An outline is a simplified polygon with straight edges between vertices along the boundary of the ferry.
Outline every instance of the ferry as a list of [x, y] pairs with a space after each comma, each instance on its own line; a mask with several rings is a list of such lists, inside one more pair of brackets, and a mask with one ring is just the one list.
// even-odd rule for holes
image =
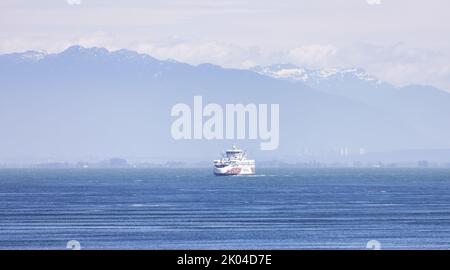
[[231, 150], [226, 150], [226, 151], [220, 160], [214, 160], [214, 174], [219, 176], [236, 175], [254, 175], [256, 171], [255, 168], [255, 160], [247, 159], [247, 154], [244, 150], [239, 149], [234, 145]]

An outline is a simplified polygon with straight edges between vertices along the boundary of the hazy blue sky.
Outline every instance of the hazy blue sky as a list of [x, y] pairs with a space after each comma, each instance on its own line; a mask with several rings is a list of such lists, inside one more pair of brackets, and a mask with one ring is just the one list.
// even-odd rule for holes
[[288, 62], [309, 67], [361, 67], [383, 79], [399, 85], [414, 83], [430, 84], [450, 90], [450, 0], [287, 0], [282, 1], [254, 0], [209, 1], [205, 0], [156, 0], [152, 1], [136, 0], [107, 1], [103, 0], [1, 0], [0, 5], [0, 53], [34, 49], [56, 52], [74, 44], [89, 46], [103, 46], [110, 49], [127, 48], [147, 53], [161, 59], [170, 58], [195, 64], [203, 62], [210, 62], [229, 67], [248, 67], [255, 65]]

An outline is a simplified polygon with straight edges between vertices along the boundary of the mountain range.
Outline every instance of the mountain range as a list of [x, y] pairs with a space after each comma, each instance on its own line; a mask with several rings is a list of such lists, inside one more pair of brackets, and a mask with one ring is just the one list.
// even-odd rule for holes
[[[450, 93], [430, 86], [414, 85], [399, 87], [380, 80], [360, 69], [331, 68], [316, 70], [284, 64], [253, 68], [249, 70], [228, 69], [212, 64], [191, 65], [171, 60], [159, 60], [147, 55], [128, 50], [109, 51], [103, 48], [86, 48], [79, 46], [73, 46], [59, 53], [50, 54], [32, 51], [0, 55], [0, 159], [5, 160], [49, 157], [63, 159], [90, 157], [147, 157], [157, 159], [192, 158], [215, 158], [219, 152], [235, 143], [249, 150], [253, 156], [266, 158], [295, 157], [314, 154], [330, 154], [345, 155], [351, 151], [362, 155], [367, 152], [393, 151], [405, 149], [449, 149], [450, 143]], [[202, 95], [205, 103], [229, 104], [250, 103], [280, 104], [280, 147], [275, 151], [259, 151], [259, 141], [200, 140], [176, 141], [170, 136], [170, 128], [174, 118], [169, 114], [173, 105], [179, 103], [192, 104], [194, 95]]]

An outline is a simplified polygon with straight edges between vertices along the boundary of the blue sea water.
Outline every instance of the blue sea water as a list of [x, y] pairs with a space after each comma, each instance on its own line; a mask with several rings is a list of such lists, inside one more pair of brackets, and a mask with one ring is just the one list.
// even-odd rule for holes
[[0, 173], [0, 249], [65, 249], [67, 241], [74, 239], [80, 242], [82, 249], [366, 249], [366, 243], [370, 240], [379, 240], [382, 249], [450, 249], [450, 169], [259, 169], [257, 176], [215, 177], [209, 169], [57, 169], [2, 169]]

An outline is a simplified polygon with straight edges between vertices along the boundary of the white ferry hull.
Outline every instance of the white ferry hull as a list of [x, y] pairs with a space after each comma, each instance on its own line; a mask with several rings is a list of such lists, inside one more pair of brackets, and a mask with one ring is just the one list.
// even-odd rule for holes
[[256, 173], [255, 166], [242, 165], [234, 166], [230, 166], [232, 165], [220, 168], [216, 167], [214, 169], [214, 174], [219, 176], [238, 175], [253, 175]]

